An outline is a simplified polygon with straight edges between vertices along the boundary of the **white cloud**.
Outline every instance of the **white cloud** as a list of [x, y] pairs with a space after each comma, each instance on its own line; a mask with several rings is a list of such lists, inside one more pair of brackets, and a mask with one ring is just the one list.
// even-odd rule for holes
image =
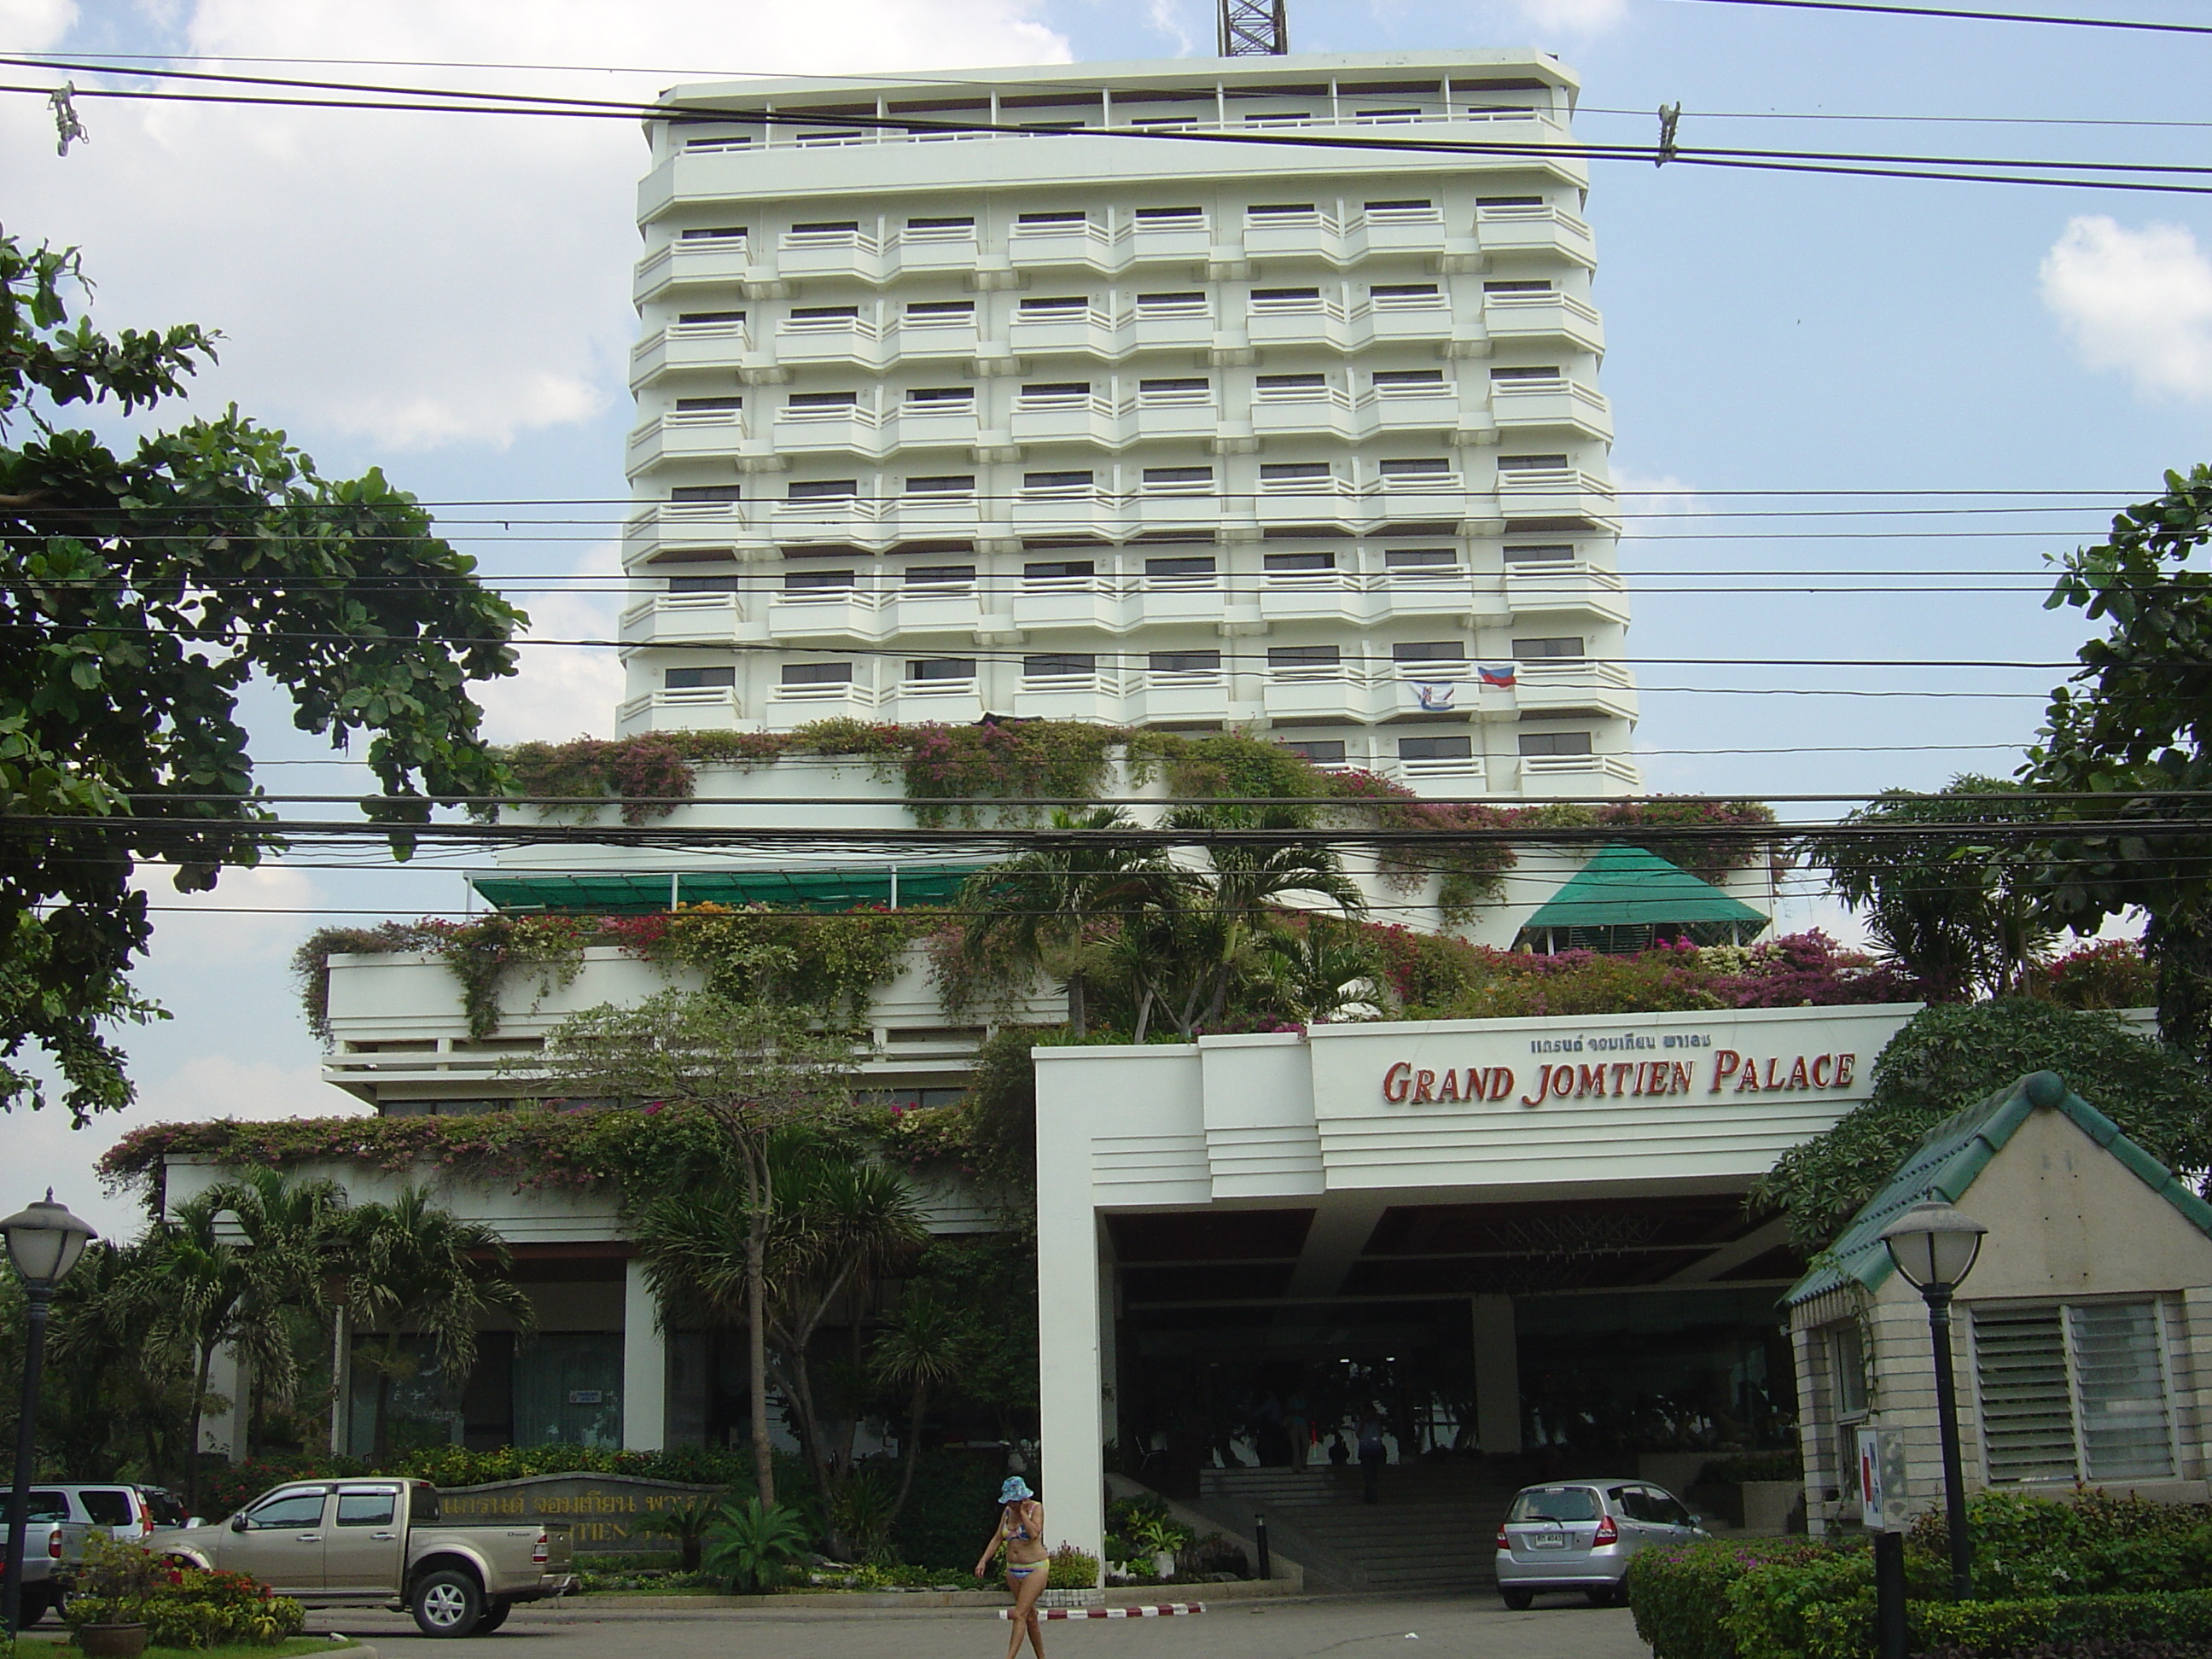
[[186, 962], [200, 968], [286, 960], [306, 928], [298, 912], [313, 908], [320, 897], [313, 881], [301, 871], [272, 862], [252, 868], [225, 870], [214, 890], [188, 894], [177, 891], [171, 866], [145, 863], [134, 871], [131, 885], [148, 893], [156, 913], [149, 964], [161, 969]]
[[0, 50], [18, 52], [46, 51], [60, 41], [76, 19], [76, 0], [0, 0]]
[[[560, 742], [578, 735], [612, 736], [612, 717], [624, 690], [624, 672], [617, 652], [605, 647], [525, 645], [518, 653], [520, 672], [514, 678], [481, 684], [473, 693], [485, 713], [484, 732], [495, 742], [511, 743], [532, 738]], [[618, 625], [619, 599], [603, 590], [526, 594], [520, 599], [532, 618], [525, 639], [570, 640], [612, 639]], [[597, 545], [578, 566], [579, 575], [619, 575], [619, 550], [611, 543]]]
[[2194, 399], [2212, 398], [2212, 263], [2187, 227], [2163, 222], [2132, 230], [2102, 215], [2074, 217], [2043, 262], [2040, 273], [2043, 301], [2074, 339], [2082, 361], [2092, 368], [2124, 370], [2141, 392]]
[[1580, 33], [1594, 33], [1613, 27], [1626, 19], [1628, 9], [1627, 0], [1518, 0], [1518, 8], [1535, 26], [1560, 27]]
[[[200, 377], [202, 407], [232, 398], [267, 418], [416, 450], [471, 441], [504, 447], [528, 432], [588, 418], [620, 398], [634, 323], [628, 300], [635, 183], [646, 161], [635, 122], [301, 111], [81, 100], [92, 141], [58, 159], [45, 106], [26, 98], [0, 106], [0, 148], [9, 155], [10, 228], [83, 246], [109, 326], [191, 319], [225, 331], [222, 367]], [[740, 64], [751, 72], [831, 74], [1066, 58], [1066, 41], [1035, 20], [1043, 0], [850, 0], [837, 8], [735, 6], [708, 0], [611, 7], [596, 0], [443, 0], [438, 4], [363, 4], [358, 0], [198, 0], [180, 22], [181, 49], [198, 55], [433, 60], [591, 66], [594, 74], [356, 66], [301, 70], [333, 79], [532, 90], [592, 98], [647, 99], [695, 64], [700, 79]], [[0, 18], [51, 30], [61, 0], [0, 0]], [[605, 64], [672, 66], [651, 71], [599, 69]]]
[[1191, 0], [1146, 0], [1146, 20], [1153, 31], [1172, 43], [1175, 55], [1187, 56], [1212, 52], [1218, 44], [1209, 26], [1212, 19], [1203, 16]]

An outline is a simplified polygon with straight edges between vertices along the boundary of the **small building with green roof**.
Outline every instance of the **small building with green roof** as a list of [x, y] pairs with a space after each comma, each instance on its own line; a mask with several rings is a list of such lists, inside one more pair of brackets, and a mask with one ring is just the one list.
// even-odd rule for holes
[[1934, 1127], [1785, 1297], [1796, 1360], [1809, 1524], [1816, 1532], [1857, 1523], [1856, 1435], [1862, 1426], [1899, 1433], [1907, 1455], [1906, 1509], [1915, 1512], [1941, 1506], [1941, 1465], [1931, 1340], [1923, 1299], [1894, 1267], [1880, 1234], [1899, 1215], [1923, 1200], [1947, 1201], [1990, 1229], [1953, 1307], [1955, 1376], [1966, 1486], [2062, 1494], [2081, 1485], [2178, 1502], [2212, 1497], [2206, 1440], [2212, 1429], [2212, 1206], [2051, 1071], [2033, 1073]]
[[1664, 944], [1747, 945], [1767, 928], [1771, 918], [1712, 884], [1641, 847], [1616, 845], [1602, 848], [1522, 925], [1519, 943], [1546, 954], [1576, 949], [1626, 955]]

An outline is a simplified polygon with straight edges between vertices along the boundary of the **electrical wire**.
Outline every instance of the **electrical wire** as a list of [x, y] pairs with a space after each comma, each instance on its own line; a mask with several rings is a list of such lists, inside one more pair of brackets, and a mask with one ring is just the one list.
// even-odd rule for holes
[[1725, 3], [1785, 9], [1851, 13], [1950, 20], [1982, 21], [2045, 25], [2101, 30], [2212, 36], [2212, 25], [2094, 18], [2035, 13], [2008, 12], [1875, 3], [1871, 0], [1700, 0], [1705, 3]]
[[[2161, 182], [2142, 179], [2049, 177], [2051, 172], [2205, 175], [2212, 169], [2191, 165], [1725, 149], [1701, 147], [1389, 139], [1242, 131], [1211, 133], [1152, 127], [1073, 129], [1078, 134], [1157, 141], [1521, 158], [1646, 161], [1741, 170], [2184, 194], [2212, 194], [2212, 185]], [[148, 77], [295, 88], [312, 91], [378, 93], [381, 98], [313, 97], [72, 87], [73, 97], [192, 104], [635, 120], [802, 125], [843, 130], [1054, 137], [1071, 131], [1001, 124], [748, 110], [423, 88], [176, 70], [138, 70]], [[70, 59], [16, 59], [28, 67], [100, 73], [103, 66]], [[0, 92], [51, 98], [61, 88], [52, 86], [0, 85]]]

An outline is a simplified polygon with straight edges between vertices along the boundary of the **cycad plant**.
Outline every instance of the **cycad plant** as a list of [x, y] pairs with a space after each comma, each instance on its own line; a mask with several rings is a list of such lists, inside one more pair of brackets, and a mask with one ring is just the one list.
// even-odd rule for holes
[[673, 1503], [647, 1516], [638, 1526], [641, 1533], [667, 1536], [677, 1545], [680, 1570], [689, 1574], [701, 1571], [704, 1541], [719, 1513], [717, 1506], [710, 1498], [691, 1501]]
[[757, 1593], [782, 1580], [790, 1565], [802, 1558], [806, 1544], [807, 1533], [796, 1510], [781, 1504], [764, 1504], [757, 1496], [741, 1502], [726, 1500], [706, 1534], [702, 1564], [705, 1571], [728, 1583], [737, 1593]]

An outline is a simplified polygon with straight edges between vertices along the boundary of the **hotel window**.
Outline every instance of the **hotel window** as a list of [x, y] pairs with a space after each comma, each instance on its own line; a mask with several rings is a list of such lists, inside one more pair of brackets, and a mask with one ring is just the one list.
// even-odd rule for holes
[[1022, 386], [1018, 401], [1024, 407], [1036, 409], [1063, 409], [1079, 406], [1090, 399], [1092, 389], [1090, 382], [1066, 382], [1062, 383], [1034, 383]]
[[1182, 405], [1211, 404], [1212, 390], [1210, 380], [1203, 377], [1142, 380], [1139, 383], [1138, 401], [1144, 405]]
[[1333, 670], [1340, 665], [1341, 655], [1340, 647], [1333, 645], [1304, 645], [1268, 647], [1267, 659], [1270, 669], [1307, 670]]
[[1147, 557], [1145, 562], [1145, 575], [1151, 580], [1188, 580], [1212, 577], [1216, 573], [1216, 559], [1210, 556]]
[[1091, 675], [1097, 672], [1097, 659], [1094, 655], [1073, 653], [1039, 653], [1024, 656], [1022, 674], [1028, 678], [1066, 678]]
[[1328, 377], [1321, 373], [1260, 374], [1255, 380], [1255, 397], [1261, 402], [1299, 402], [1325, 398], [1328, 389]]
[[788, 313], [790, 325], [799, 327], [828, 327], [858, 321], [860, 308], [856, 306], [830, 306], [826, 307], [793, 307]]
[[787, 687], [849, 684], [853, 680], [852, 665], [849, 662], [791, 664], [781, 666], [780, 684]]
[[965, 495], [974, 494], [975, 481], [974, 475], [933, 475], [909, 477], [905, 479], [905, 493], [915, 495]]
[[1585, 641], [1580, 635], [1516, 639], [1512, 641], [1513, 656], [1520, 661], [1562, 660], [1583, 661], [1586, 657]]
[[811, 236], [857, 234], [860, 228], [858, 221], [794, 222], [791, 228], [791, 234]]
[[976, 576], [976, 566], [969, 565], [917, 566], [908, 568], [904, 574], [904, 582], [907, 589], [927, 588], [959, 588], [973, 584]]
[[734, 483], [693, 486], [678, 486], [672, 489], [670, 497], [672, 503], [735, 502], [742, 499], [741, 487]]
[[1446, 388], [1445, 374], [1441, 368], [1419, 370], [1375, 371], [1371, 376], [1371, 385], [1379, 395], [1416, 395], [1443, 392]]
[[975, 402], [975, 390], [971, 387], [951, 388], [913, 388], [907, 391], [904, 400], [909, 410], [915, 413], [965, 413], [972, 411]]
[[793, 501], [853, 498], [858, 495], [857, 481], [848, 479], [793, 483], [787, 486], [787, 499]]
[[1024, 473], [1023, 488], [1027, 491], [1057, 491], [1088, 489], [1093, 486], [1094, 474], [1088, 471], [1058, 471]]
[[678, 313], [678, 323], [679, 326], [704, 328], [744, 324], [747, 314], [744, 311], [724, 311], [689, 312]]
[[1438, 218], [1434, 202], [1429, 199], [1395, 199], [1381, 201], [1370, 201], [1364, 204], [1365, 215], [1372, 222], [1382, 223], [1426, 223], [1437, 222]]
[[910, 301], [906, 306], [904, 316], [908, 326], [949, 326], [972, 323], [975, 313], [974, 301]]
[[1552, 454], [1499, 455], [1496, 464], [1501, 474], [1510, 474], [1519, 472], [1564, 471], [1570, 467], [1570, 457], [1564, 453]]
[[1439, 662], [1462, 663], [1467, 660], [1467, 651], [1463, 641], [1395, 642], [1391, 647], [1393, 662], [1402, 664]]
[[1030, 582], [1090, 580], [1096, 575], [1095, 562], [1088, 560], [1032, 562], [1024, 565], [1024, 580]]
[[855, 572], [849, 568], [838, 569], [787, 571], [783, 575], [783, 591], [787, 593], [799, 593], [848, 591], [854, 587]]
[[[1139, 208], [1134, 212], [1134, 222], [1140, 231], [1202, 228], [1205, 223], [1205, 211], [1197, 206], [1179, 208]], [[1164, 118], [1170, 119], [1180, 119], [1187, 118]]]
[[1439, 285], [1432, 283], [1406, 283], [1387, 284], [1377, 283], [1369, 286], [1368, 294], [1370, 304], [1376, 310], [1390, 311], [1439, 308], [1444, 304]]
[[1502, 196], [1478, 197], [1476, 203], [1478, 210], [1494, 208], [1541, 208], [1547, 204], [1546, 198], [1540, 195]]
[[1517, 565], [1549, 565], [1572, 562], [1577, 555], [1573, 544], [1509, 544], [1503, 550], [1504, 562], [1509, 568]]
[[1214, 473], [1211, 466], [1145, 467], [1142, 472], [1142, 486], [1148, 492], [1190, 494], [1211, 491]]
[[1561, 368], [1557, 366], [1494, 368], [1491, 371], [1491, 378], [1494, 385], [1501, 389], [1512, 390], [1523, 384], [1556, 382], [1563, 378]]
[[2171, 1478], [2176, 1472], [2168, 1381], [2158, 1303], [2142, 1300], [2034, 1306], [1976, 1305], [1972, 1311], [1975, 1367], [1989, 1480], [1994, 1484], [2029, 1480], [2124, 1480]]
[[684, 149], [688, 152], [713, 152], [738, 149], [749, 145], [752, 141], [750, 134], [725, 134], [712, 136], [690, 137], [684, 140]]
[[973, 234], [976, 223], [973, 217], [914, 217], [906, 221], [906, 231], [912, 236], [952, 240]]
[[1335, 568], [1335, 556], [1330, 552], [1269, 553], [1263, 556], [1263, 569], [1268, 573], [1315, 573], [1333, 571]]
[[1078, 210], [1028, 212], [1017, 215], [1017, 234], [1044, 234], [1087, 228], [1089, 222], [1088, 212]]
[[1149, 653], [1148, 666], [1153, 674], [1180, 674], [1218, 673], [1221, 665], [1221, 653], [1218, 651], [1195, 651], [1192, 652], [1156, 652]]
[[1315, 204], [1254, 204], [1247, 208], [1247, 221], [1255, 225], [1314, 222], [1319, 219]]
[[951, 659], [908, 660], [906, 677], [909, 682], [935, 682], [974, 680], [976, 673], [976, 661], [973, 659]]
[[1572, 732], [1534, 732], [1519, 734], [1517, 741], [1518, 752], [1522, 757], [1532, 757], [1588, 756], [1593, 752], [1591, 732], [1585, 731]]
[[708, 575], [678, 575], [668, 578], [666, 591], [672, 594], [691, 593], [733, 593], [744, 591], [744, 579], [734, 574]]
[[857, 392], [850, 391], [791, 393], [787, 396], [786, 408], [790, 412], [801, 415], [815, 415], [851, 411], [857, 404]]
[[1250, 297], [1254, 308], [1274, 312], [1295, 312], [1318, 311], [1323, 307], [1319, 287], [1256, 289], [1251, 290]]
[[1513, 279], [1508, 280], [1485, 281], [1483, 287], [1485, 295], [1504, 295], [1547, 294], [1553, 292], [1553, 283], [1548, 279]]
[[717, 397], [679, 398], [675, 400], [674, 408], [678, 414], [703, 414], [735, 411], [742, 409], [742, 398], [735, 396]]
[[1325, 462], [1262, 464], [1259, 471], [1263, 486], [1290, 487], [1324, 485], [1333, 478], [1330, 465]]
[[731, 226], [684, 229], [679, 233], [680, 240], [690, 244], [741, 241], [748, 237], [748, 228], [741, 226]]
[[1087, 315], [1091, 307], [1090, 298], [1085, 295], [1027, 297], [1019, 301], [1018, 321], [1047, 321], [1080, 319]]
[[1379, 464], [1380, 477], [1386, 482], [1447, 477], [1450, 476], [1450, 461], [1444, 458], [1383, 459]]
[[1311, 763], [1320, 765], [1340, 765], [1346, 762], [1348, 747], [1344, 740], [1279, 740], [1280, 746]]
[[1401, 738], [1397, 742], [1398, 757], [1402, 761], [1422, 761], [1468, 759], [1473, 757], [1472, 741], [1468, 736], [1446, 737]]
[[1385, 570], [1392, 570], [1456, 566], [1457, 556], [1454, 550], [1447, 548], [1387, 550], [1384, 554]]
[[734, 688], [736, 680], [734, 666], [684, 667], [670, 668], [664, 671], [664, 688], [670, 690]]

